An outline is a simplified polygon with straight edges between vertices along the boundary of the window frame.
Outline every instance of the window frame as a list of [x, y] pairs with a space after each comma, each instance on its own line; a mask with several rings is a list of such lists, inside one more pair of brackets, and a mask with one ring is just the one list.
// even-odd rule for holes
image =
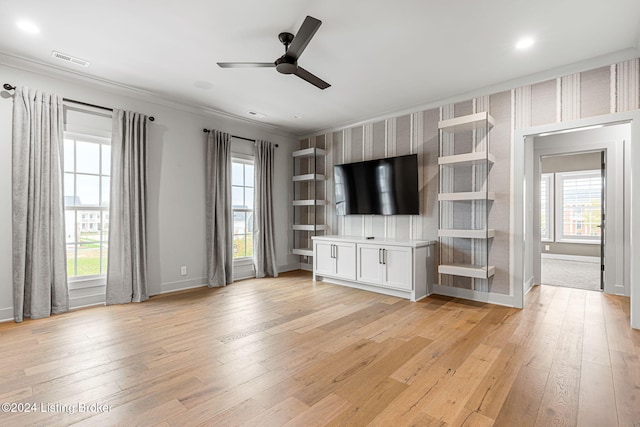
[[[232, 168], [234, 163], [239, 163], [245, 165], [250, 165], [254, 166], [254, 182], [249, 186], [245, 185], [239, 186], [234, 184], [232, 178], [231, 188], [235, 187], [250, 188], [255, 191], [255, 166], [254, 157], [250, 155], [241, 153], [232, 153]], [[249, 256], [237, 257], [232, 258], [235, 265], [252, 264], [253, 262], [253, 255]], [[232, 202], [231, 215], [233, 219], [236, 212], [241, 212], [254, 214], [254, 208], [233, 208], [233, 204]], [[251, 232], [245, 232], [244, 236], [253, 235], [253, 231]], [[235, 240], [235, 231], [232, 235], [232, 239]], [[255, 192], [254, 197], [255, 199]]]
[[[103, 145], [111, 146], [111, 138], [97, 135], [81, 131], [72, 131], [66, 130], [64, 133], [63, 142], [70, 139], [74, 141], [73, 172], [68, 172], [64, 166], [64, 158], [63, 161], [63, 171], [66, 180], [66, 174], [73, 174], [74, 180], [74, 195], [77, 195], [77, 175], [83, 175], [100, 177], [98, 193], [99, 202], [103, 200], [102, 178], [106, 176], [111, 180], [111, 171], [103, 171]], [[98, 161], [99, 169], [99, 173], [92, 173], [78, 172], [77, 163], [77, 141], [100, 144], [99, 157]], [[107, 240], [100, 240], [100, 265], [103, 273], [99, 274], [76, 276], [67, 275], [67, 281], [70, 290], [89, 288], [106, 284], [106, 280], [108, 260], [105, 264], [103, 270], [102, 261], [104, 256], [103, 247], [106, 243], [108, 253], [108, 233]], [[101, 217], [100, 223], [104, 224], [104, 215], [109, 213], [109, 205], [103, 206], [99, 204], [83, 206], [69, 205], [64, 204], [65, 219], [66, 213], [70, 211], [75, 213], [75, 218], [74, 225], [78, 224], [78, 216], [83, 212], [101, 212]], [[77, 270], [77, 252], [79, 244], [77, 234], [73, 243], [75, 254], [74, 258], [75, 266]], [[67, 250], [67, 246], [72, 243], [67, 242], [65, 237], [65, 253]]]
[[[555, 242], [555, 173], [541, 173], [540, 180], [540, 193], [541, 197], [540, 214], [542, 214], [542, 188], [545, 187], [546, 195], [545, 199], [546, 205], [546, 211], [547, 233], [543, 235], [542, 230], [540, 234], [542, 242]], [[544, 182], [546, 177], [546, 185]]]
[[[562, 243], [575, 243], [601, 245], [601, 236], [579, 236], [573, 235], [565, 236], [564, 231], [564, 180], [569, 179], [590, 178], [597, 177], [601, 180], [602, 172], [598, 169], [593, 170], [586, 170], [566, 172], [555, 172], [555, 201], [556, 205], [555, 215], [556, 229], [555, 242]], [[595, 240], [593, 237], [597, 237]]]

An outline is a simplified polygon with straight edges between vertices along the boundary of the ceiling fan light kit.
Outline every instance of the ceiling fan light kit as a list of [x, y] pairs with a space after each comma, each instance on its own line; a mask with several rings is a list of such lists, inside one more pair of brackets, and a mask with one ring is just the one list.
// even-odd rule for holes
[[275, 67], [277, 71], [283, 74], [293, 74], [319, 88], [324, 90], [331, 85], [298, 65], [298, 59], [323, 22], [308, 15], [295, 36], [291, 33], [287, 32], [283, 32], [278, 35], [279, 40], [285, 47], [285, 53], [272, 63], [266, 62], [218, 62], [217, 64], [222, 68], [268, 68]]

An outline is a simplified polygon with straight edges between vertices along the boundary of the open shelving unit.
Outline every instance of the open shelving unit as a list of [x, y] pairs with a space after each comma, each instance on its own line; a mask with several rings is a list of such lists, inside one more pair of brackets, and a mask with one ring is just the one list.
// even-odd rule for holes
[[[478, 287], [487, 290], [486, 281], [495, 274], [495, 267], [489, 264], [490, 241], [495, 237], [495, 230], [489, 227], [489, 213], [496, 194], [489, 191], [489, 172], [496, 158], [490, 153], [489, 134], [495, 120], [486, 111], [439, 121], [440, 154], [438, 159], [439, 171], [439, 218], [440, 262], [438, 266], [440, 284], [446, 286], [463, 286], [475, 291]], [[466, 278], [463, 284], [452, 276]], [[485, 281], [485, 286], [479, 286], [478, 280]]]
[[316, 172], [324, 169], [323, 165], [325, 150], [317, 147], [309, 147], [293, 152], [293, 178], [294, 188], [292, 205], [294, 222], [292, 226], [294, 243], [293, 254], [303, 257], [303, 261], [313, 256], [312, 237], [324, 232], [328, 228], [324, 223], [324, 212], [319, 212], [327, 203], [322, 192], [324, 187], [318, 184], [324, 183], [325, 175]]

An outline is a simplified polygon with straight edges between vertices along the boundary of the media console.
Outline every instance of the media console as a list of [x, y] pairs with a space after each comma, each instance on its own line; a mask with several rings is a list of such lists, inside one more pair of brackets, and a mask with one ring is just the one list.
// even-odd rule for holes
[[428, 295], [432, 290], [435, 276], [434, 261], [435, 241], [390, 239], [329, 235], [329, 236], [313, 236], [313, 279], [317, 280], [319, 276], [323, 281], [417, 301]]

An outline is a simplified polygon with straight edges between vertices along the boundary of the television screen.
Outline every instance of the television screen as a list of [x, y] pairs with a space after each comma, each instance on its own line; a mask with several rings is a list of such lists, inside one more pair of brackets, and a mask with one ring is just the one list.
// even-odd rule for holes
[[408, 155], [361, 162], [351, 163], [334, 166], [334, 180], [336, 207], [336, 214], [341, 215], [361, 214], [366, 215], [419, 215], [418, 175], [417, 154]]

